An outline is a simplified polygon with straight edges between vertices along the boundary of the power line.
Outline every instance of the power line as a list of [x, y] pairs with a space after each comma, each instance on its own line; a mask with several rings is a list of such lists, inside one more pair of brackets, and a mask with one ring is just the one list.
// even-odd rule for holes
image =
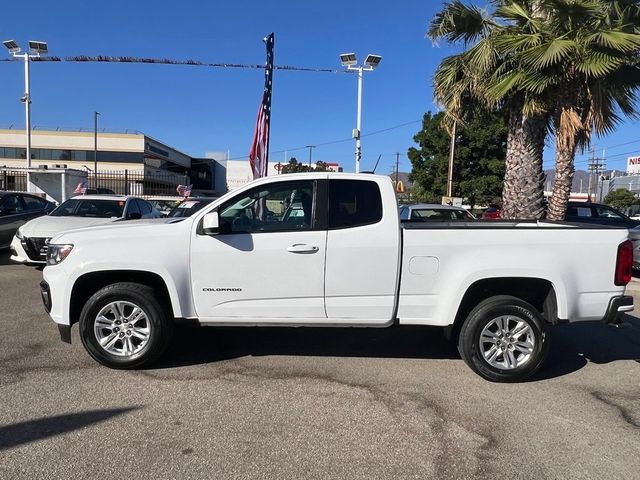
[[[128, 63], [151, 64], [186, 65], [187, 66], [198, 66], [214, 68], [232, 68], [255, 69], [264, 69], [265, 65], [259, 64], [219, 63], [210, 63], [192, 59], [182, 60], [178, 60], [163, 58], [154, 58], [123, 56], [70, 56], [64, 57], [48, 56], [35, 58], [31, 61], [46, 62], [103, 63]], [[347, 71], [339, 69], [304, 67], [282, 65], [280, 66], [274, 66], [274, 70], [302, 71], [332, 73], [352, 73]], [[3, 61], [15, 61], [12, 59], [0, 59]]]
[[[361, 135], [364, 137], [375, 135], [413, 124], [422, 122], [422, 120], [415, 120], [413, 121], [407, 122], [389, 127]], [[275, 151], [270, 151], [269, 155], [282, 153], [286, 152], [306, 150], [309, 146], [301, 146], [299, 147], [295, 147], [283, 149]], [[353, 141], [352, 137], [343, 139], [314, 144], [315, 148], [316, 147], [324, 146]], [[247, 159], [249, 155], [243, 155], [245, 156], [233, 157], [227, 160], [240, 160]]]

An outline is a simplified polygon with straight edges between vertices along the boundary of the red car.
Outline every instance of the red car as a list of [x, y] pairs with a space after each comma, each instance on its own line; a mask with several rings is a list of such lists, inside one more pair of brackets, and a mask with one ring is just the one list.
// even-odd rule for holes
[[501, 219], [501, 217], [502, 207], [498, 205], [491, 205], [481, 214], [481, 219], [489, 219], [493, 220], [497, 219]]

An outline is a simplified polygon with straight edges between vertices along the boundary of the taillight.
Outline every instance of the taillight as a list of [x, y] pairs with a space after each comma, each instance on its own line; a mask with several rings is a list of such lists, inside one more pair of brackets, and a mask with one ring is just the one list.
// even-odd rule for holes
[[633, 245], [631, 241], [627, 240], [619, 245], [617, 255], [615, 274], [615, 278], [614, 281], [616, 286], [624, 286], [628, 284], [632, 277], [633, 253]]

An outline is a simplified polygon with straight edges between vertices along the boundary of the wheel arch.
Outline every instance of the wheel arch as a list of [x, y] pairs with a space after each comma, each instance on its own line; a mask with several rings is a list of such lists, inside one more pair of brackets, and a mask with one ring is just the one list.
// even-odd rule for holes
[[558, 301], [556, 289], [551, 281], [546, 279], [533, 277], [500, 277], [477, 280], [468, 287], [459, 303], [453, 324], [448, 327], [451, 332], [459, 331], [461, 325], [474, 307], [483, 300], [498, 295], [508, 295], [518, 298], [527, 302], [537, 309], [544, 319], [546, 323], [553, 324], [559, 323], [558, 312]]
[[69, 304], [69, 326], [71, 326], [79, 321], [81, 311], [87, 300], [96, 292], [104, 287], [115, 283], [126, 282], [138, 283], [152, 287], [168, 311], [171, 311], [174, 317], [180, 317], [180, 310], [165, 281], [159, 274], [153, 272], [137, 270], [111, 270], [107, 271], [95, 271], [83, 274], [75, 280], [71, 292]]

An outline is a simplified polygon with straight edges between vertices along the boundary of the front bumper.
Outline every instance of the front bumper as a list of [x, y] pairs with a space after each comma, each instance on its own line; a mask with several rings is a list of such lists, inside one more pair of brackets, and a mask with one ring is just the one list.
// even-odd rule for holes
[[39, 250], [37, 254], [32, 252], [30, 256], [27, 250], [33, 250], [28, 243], [28, 239], [21, 240], [14, 236], [10, 246], [11, 254], [10, 259], [17, 262], [29, 265], [46, 265], [46, 249], [42, 255]]
[[634, 309], [633, 297], [628, 295], [621, 295], [623, 296], [613, 297], [610, 301], [607, 310], [603, 319], [604, 322], [608, 324], [615, 324], [619, 323], [619, 318], [622, 313], [629, 312]]

